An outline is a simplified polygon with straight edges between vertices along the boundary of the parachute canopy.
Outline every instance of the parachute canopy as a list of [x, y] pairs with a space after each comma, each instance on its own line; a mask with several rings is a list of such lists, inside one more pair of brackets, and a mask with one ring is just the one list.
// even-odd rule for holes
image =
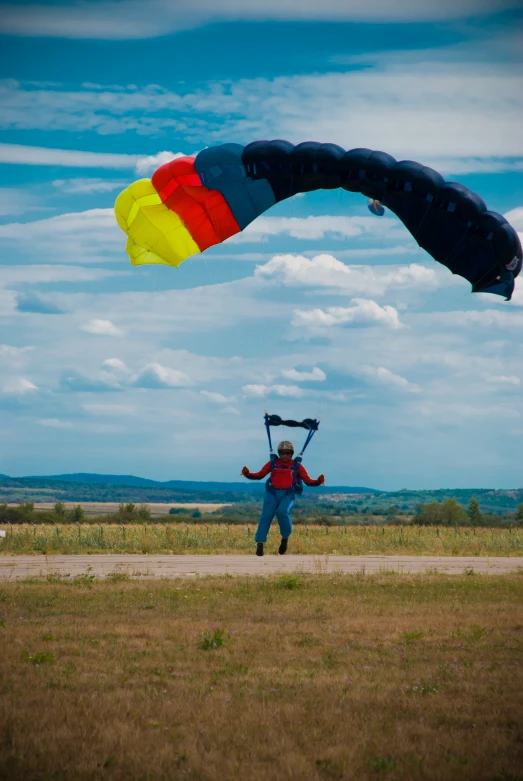
[[272, 415], [266, 414], [264, 419], [266, 426], [283, 426], [297, 428], [297, 427], [315, 431], [319, 429], [319, 420], [307, 418], [301, 421], [289, 420], [283, 420], [280, 416], [273, 414]]
[[229, 144], [207, 148], [194, 157], [179, 157], [159, 167], [150, 179], [142, 179], [132, 184], [118, 196], [115, 205], [116, 220], [128, 237], [127, 249], [132, 265], [161, 264], [177, 266], [187, 258], [227, 239], [240, 231], [273, 205], [298, 193], [338, 188], [361, 193], [369, 199], [370, 212], [381, 217], [386, 207], [398, 216], [420, 246], [436, 260], [471, 283], [473, 292], [489, 292], [511, 299], [515, 281], [522, 268], [522, 247], [517, 233], [502, 215], [490, 211], [479, 196], [460, 183], [448, 182], [436, 171], [412, 160], [397, 162], [391, 155], [362, 148], [346, 151], [337, 145], [306, 142], [295, 146], [285, 141], [255, 141], [247, 145]]

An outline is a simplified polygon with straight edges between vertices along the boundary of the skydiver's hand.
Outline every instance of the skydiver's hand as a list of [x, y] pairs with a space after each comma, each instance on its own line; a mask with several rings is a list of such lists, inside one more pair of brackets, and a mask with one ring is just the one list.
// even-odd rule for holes
[[248, 467], [246, 466], [245, 465], [242, 469], [241, 473], [242, 475], [247, 477], [250, 473], [250, 471]]
[[319, 485], [321, 485], [325, 483], [325, 477], [323, 473], [317, 478]]

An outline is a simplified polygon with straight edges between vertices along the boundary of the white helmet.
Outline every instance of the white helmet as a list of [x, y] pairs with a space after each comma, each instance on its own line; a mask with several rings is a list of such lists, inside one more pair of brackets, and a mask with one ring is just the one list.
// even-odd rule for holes
[[280, 453], [283, 451], [290, 451], [294, 454], [294, 447], [292, 443], [292, 442], [286, 440], [281, 442], [280, 442], [278, 446], [278, 453]]

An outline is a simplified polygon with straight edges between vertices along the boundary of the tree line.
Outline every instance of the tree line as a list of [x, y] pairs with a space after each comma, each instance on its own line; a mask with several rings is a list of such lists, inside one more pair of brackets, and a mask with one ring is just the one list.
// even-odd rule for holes
[[[379, 511], [374, 510], [363, 514], [354, 514], [351, 510], [336, 503], [325, 502], [320, 505], [299, 505], [293, 512], [295, 524], [358, 525], [368, 523], [405, 525], [503, 527], [518, 525], [523, 527], [523, 502], [513, 511], [501, 515], [483, 512], [476, 497], [472, 497], [465, 508], [452, 498], [417, 505], [414, 513], [406, 513], [394, 504]], [[146, 523], [152, 520], [149, 506], [144, 503], [137, 505], [132, 502], [121, 503], [117, 512], [96, 516], [86, 516], [81, 504], [68, 509], [62, 501], [56, 502], [53, 509], [41, 510], [34, 502], [24, 501], [15, 507], [0, 503], [0, 523], [22, 524], [27, 523], [39, 524], [74, 523]], [[167, 516], [162, 516], [162, 522], [208, 523], [253, 523], [257, 521], [261, 503], [236, 504], [208, 513], [196, 509], [173, 507]]]

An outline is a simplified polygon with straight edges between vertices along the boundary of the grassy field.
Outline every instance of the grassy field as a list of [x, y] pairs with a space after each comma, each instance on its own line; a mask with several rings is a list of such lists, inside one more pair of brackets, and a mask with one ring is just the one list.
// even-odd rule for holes
[[[0, 554], [110, 553], [171, 553], [180, 554], [253, 553], [255, 525], [153, 524], [145, 525], [73, 525], [10, 525], [5, 538], [0, 538]], [[431, 527], [359, 526], [336, 527], [296, 526], [290, 542], [289, 553], [355, 555], [374, 554], [378, 555], [397, 554], [428, 555], [521, 556], [523, 552], [523, 529], [504, 529]], [[274, 552], [280, 543], [276, 525], [271, 532], [267, 552]]]
[[523, 576], [382, 576], [284, 576], [274, 580], [230, 578], [202, 579], [185, 582], [130, 582], [121, 576], [101, 583], [84, 576], [69, 584], [58, 581], [1, 584], [0, 593], [0, 778], [18, 781], [115, 779], [259, 781], [356, 779], [514, 781], [523, 780]]

